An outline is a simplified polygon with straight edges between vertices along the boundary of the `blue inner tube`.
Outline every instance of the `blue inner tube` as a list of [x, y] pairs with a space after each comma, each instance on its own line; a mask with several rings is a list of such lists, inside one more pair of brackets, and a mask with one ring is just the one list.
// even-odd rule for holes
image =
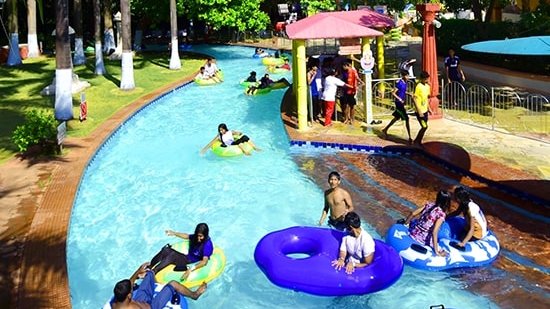
[[379, 291], [389, 287], [399, 279], [403, 270], [403, 262], [395, 250], [381, 241], [375, 240], [375, 250], [373, 262], [365, 268], [358, 268], [350, 275], [346, 274], [344, 269], [337, 272], [330, 263], [337, 258], [341, 241], [346, 234], [337, 230], [314, 227], [293, 227], [270, 233], [263, 237], [257, 244], [254, 255], [257, 264], [271, 282], [278, 286], [315, 295], [330, 296], [360, 295]]
[[[185, 296], [180, 293], [178, 293], [180, 297], [180, 303], [178, 304], [172, 304], [170, 300], [168, 301], [167, 302], [163, 308], [168, 309], [188, 309], [188, 304]], [[158, 294], [164, 285], [156, 283], [155, 286], [154, 294], [153, 295], [153, 299]], [[104, 305], [102, 309], [112, 309], [111, 304], [114, 300], [114, 296]], [[134, 296], [136, 292], [134, 289], [133, 296]]]
[[459, 242], [458, 236], [466, 225], [466, 221], [460, 217], [450, 217], [442, 225], [438, 234], [438, 243], [439, 247], [447, 252], [447, 256], [444, 257], [436, 255], [431, 246], [427, 246], [419, 243], [410, 236], [408, 228], [401, 224], [395, 224], [391, 226], [387, 233], [386, 238], [387, 243], [397, 250], [405, 262], [407, 264], [413, 267], [426, 270], [436, 271], [454, 268], [467, 267], [475, 267], [485, 265], [490, 263], [496, 259], [500, 250], [499, 242], [493, 233], [489, 230], [486, 237], [480, 240], [473, 241], [469, 241], [466, 245], [464, 250], [459, 250], [450, 244], [454, 242]]

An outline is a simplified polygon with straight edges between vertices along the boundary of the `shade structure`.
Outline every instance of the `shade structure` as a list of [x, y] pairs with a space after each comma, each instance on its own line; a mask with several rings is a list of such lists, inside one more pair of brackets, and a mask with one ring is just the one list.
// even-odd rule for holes
[[286, 33], [290, 39], [311, 39], [334, 38], [345, 38], [368, 37], [383, 36], [382, 32], [368, 28], [368, 27], [352, 22], [345, 19], [339, 18], [332, 13], [320, 13], [291, 24], [286, 27]]
[[362, 10], [341, 11], [330, 13], [337, 17], [366, 27], [375, 28], [379, 28], [394, 27], [395, 23], [393, 19], [388, 16], [384, 15], [372, 10], [366, 9], [360, 9]]
[[511, 39], [486, 41], [468, 44], [462, 46], [462, 49], [474, 52], [501, 54], [513, 55], [538, 56], [550, 56], [550, 36], [534, 36], [532, 37], [517, 38]]

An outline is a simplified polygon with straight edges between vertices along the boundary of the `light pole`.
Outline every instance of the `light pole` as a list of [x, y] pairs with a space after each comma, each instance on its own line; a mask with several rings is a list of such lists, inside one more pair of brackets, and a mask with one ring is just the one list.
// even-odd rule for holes
[[113, 21], [115, 22], [117, 38], [116, 45], [117, 51], [119, 48], [120, 45], [121, 47], [121, 13], [119, 10], [113, 17]]

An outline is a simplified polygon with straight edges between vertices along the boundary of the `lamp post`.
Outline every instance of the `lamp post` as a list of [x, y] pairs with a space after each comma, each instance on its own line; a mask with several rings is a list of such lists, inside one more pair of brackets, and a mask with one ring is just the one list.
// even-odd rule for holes
[[121, 21], [122, 21], [121, 17], [121, 13], [119, 10], [117, 13], [113, 15], [113, 20], [115, 23], [117, 38], [116, 44], [117, 50], [121, 45]]

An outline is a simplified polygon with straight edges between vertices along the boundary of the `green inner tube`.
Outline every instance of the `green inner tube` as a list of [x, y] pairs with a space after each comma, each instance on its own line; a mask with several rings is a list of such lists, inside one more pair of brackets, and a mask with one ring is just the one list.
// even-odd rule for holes
[[241, 80], [240, 83], [241, 86], [247, 88], [247, 90], [250, 86], [254, 86], [257, 87], [259, 84], [259, 82], [248, 82], [244, 80]]
[[[212, 146], [212, 152], [217, 155], [222, 157], [226, 157], [239, 156], [243, 154], [244, 154], [242, 150], [239, 146], [235, 145], [231, 145], [226, 147], [222, 147], [220, 141], [215, 141], [213, 145]], [[253, 149], [248, 142], [243, 144], [247, 152], [251, 152]]]
[[244, 93], [247, 95], [259, 95], [266, 94], [270, 92], [271, 92], [272, 88], [270, 87], [266, 87], [268, 88], [257, 88], [252, 91], [249, 94], [248, 90], [249, 90], [248, 88], [244, 90]]

